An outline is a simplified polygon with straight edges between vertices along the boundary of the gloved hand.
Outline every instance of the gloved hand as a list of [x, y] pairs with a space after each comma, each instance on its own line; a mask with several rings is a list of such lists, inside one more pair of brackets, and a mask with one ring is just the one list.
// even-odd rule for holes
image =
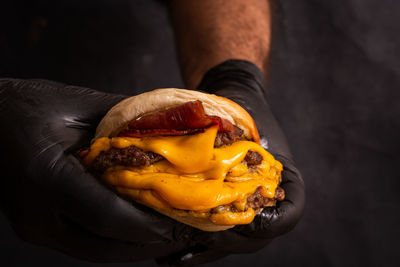
[[0, 79], [0, 121], [2, 125], [0, 134], [2, 182], [0, 193], [0, 202], [1, 208], [8, 218], [13, 228], [21, 238], [29, 242], [57, 249], [71, 256], [87, 260], [104, 262], [133, 261], [164, 256], [184, 248], [188, 236], [186, 231], [189, 227], [157, 213], [141, 205], [121, 198], [86, 171], [74, 155], [78, 149], [89, 145], [98, 122], [112, 106], [124, 98], [123, 96], [107, 94], [80, 87], [68, 86], [58, 83], [40, 80], [22, 80]]
[[300, 173], [295, 166], [285, 138], [270, 109], [265, 96], [266, 85], [263, 74], [255, 65], [247, 61], [235, 60], [229, 60], [213, 68], [206, 73], [198, 88], [200, 90], [229, 98], [239, 104], [248, 111], [255, 121], [261, 137], [261, 144], [283, 164], [282, 181], [281, 186], [285, 191], [285, 200], [277, 203], [276, 207], [267, 207], [248, 225], [237, 226], [229, 230], [213, 233], [198, 231], [192, 237], [192, 247], [188, 249], [158, 260], [159, 264], [168, 264], [174, 266], [191, 266], [215, 260], [233, 253], [246, 253], [253, 252], [265, 246], [273, 239], [291, 230], [299, 220], [302, 214], [305, 202], [304, 184]]

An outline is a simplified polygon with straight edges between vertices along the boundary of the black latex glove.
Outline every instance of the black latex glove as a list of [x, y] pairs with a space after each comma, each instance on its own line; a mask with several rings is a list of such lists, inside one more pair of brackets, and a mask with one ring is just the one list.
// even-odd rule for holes
[[265, 96], [266, 85], [263, 74], [255, 65], [247, 61], [235, 60], [229, 60], [213, 68], [206, 73], [198, 88], [200, 90], [229, 98], [239, 104], [248, 111], [255, 121], [261, 137], [261, 144], [283, 164], [282, 181], [281, 186], [285, 191], [285, 200], [277, 203], [276, 207], [266, 207], [254, 220], [250, 225], [237, 226], [229, 230], [213, 233], [198, 231], [192, 237], [192, 248], [159, 260], [159, 264], [168, 264], [176, 266], [190, 266], [215, 260], [233, 253], [246, 253], [253, 252], [265, 246], [273, 239], [291, 230], [299, 220], [302, 214], [305, 202], [304, 184], [301, 175], [295, 166], [285, 138], [270, 109]]
[[0, 119], [2, 130], [0, 130], [2, 183], [0, 191], [0, 205], [18, 235], [25, 241], [57, 249], [71, 256], [87, 260], [105, 262], [132, 261], [164, 256], [182, 249], [188, 236], [188, 226], [184, 226], [139, 204], [134, 203], [121, 198], [86, 171], [74, 155], [78, 149], [89, 145], [99, 121], [111, 107], [125, 97], [43, 80], [21, 80], [1, 79], [0, 84]]

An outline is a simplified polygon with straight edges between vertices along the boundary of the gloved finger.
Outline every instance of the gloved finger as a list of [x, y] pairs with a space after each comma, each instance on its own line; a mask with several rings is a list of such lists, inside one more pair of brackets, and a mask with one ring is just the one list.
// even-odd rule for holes
[[[177, 243], [171, 244], [171, 242], [163, 240], [144, 242], [118, 240], [114, 238], [109, 238], [98, 235], [73, 222], [67, 215], [60, 212], [57, 201], [48, 201], [54, 199], [55, 192], [44, 192], [39, 185], [28, 180], [23, 180], [24, 186], [17, 184], [7, 187], [6, 192], [10, 191], [13, 196], [13, 209], [9, 210], [4, 210], [13, 228], [20, 238], [28, 242], [39, 245], [55, 248], [65, 253], [85, 260], [106, 262], [139, 260], [149, 258], [164, 256], [183, 248]], [[22, 178], [14, 175], [13, 180], [20, 180]], [[31, 199], [27, 204], [26, 199]]]
[[217, 250], [204, 250], [206, 251], [192, 252], [188, 253], [179, 258], [179, 260], [175, 261], [170, 264], [170, 266], [182, 267], [189, 266], [195, 266], [200, 264], [204, 264], [210, 262], [223, 258], [229, 255], [231, 253], [225, 252], [221, 252]]
[[[9, 104], [3, 107], [11, 108], [13, 104], [18, 103], [14, 108], [21, 108], [18, 113], [29, 114], [31, 119], [42, 115], [53, 116], [60, 113], [75, 115], [79, 118], [80, 117], [90, 118], [99, 116], [103, 117], [109, 109], [117, 103], [128, 96], [106, 93], [83, 87], [71, 86], [53, 81], [38, 79], [25, 80], [17, 79], [0, 79], [0, 94], [3, 96], [0, 103]], [[40, 113], [46, 110], [53, 111], [50, 113]], [[34, 108], [40, 106], [40, 110]], [[45, 107], [51, 107], [48, 109]]]
[[230, 93], [231, 95], [229, 98], [237, 103], [247, 110], [252, 117], [255, 121], [258, 130], [260, 135], [260, 141], [262, 146], [275, 156], [279, 154], [291, 158], [292, 156], [285, 136], [278, 124], [273, 114], [269, 109], [269, 105], [265, 98], [264, 94], [255, 95], [247, 91], [243, 93]]
[[214, 233], [210, 232], [205, 232], [199, 231], [192, 235], [192, 241], [197, 243], [188, 249], [180, 252], [168, 257], [164, 262], [168, 261], [172, 266], [192, 266], [216, 260], [233, 253], [247, 253], [254, 252], [266, 246], [272, 240], [268, 239], [249, 239], [249, 237], [231, 229]]
[[37, 230], [35, 231], [24, 232], [18, 229], [15, 230], [23, 240], [39, 245], [53, 247], [62, 252], [69, 255], [83, 260], [87, 260], [95, 262], [121, 262], [136, 261], [164, 256], [174, 252], [176, 247], [170, 245], [170, 243], [165, 241], [141, 242], [131, 242], [103, 237], [90, 232], [69, 221], [59, 217], [58, 220], [52, 221], [57, 224], [46, 228], [46, 233], [41, 235]]
[[282, 178], [282, 182], [280, 186], [285, 190], [285, 200], [277, 202], [276, 207], [267, 207], [258, 215], [257, 215], [252, 223], [248, 225], [234, 227], [234, 231], [237, 231], [246, 236], [257, 238], [266, 238], [268, 239], [276, 237], [290, 231], [296, 224], [302, 215], [305, 203], [305, 198], [304, 183], [298, 170], [294, 166], [292, 160], [279, 155], [275, 157], [283, 164]]
[[75, 232], [72, 230], [68, 230], [64, 236], [59, 238], [58, 242], [63, 242], [61, 247], [57, 247], [60, 251], [73, 257], [96, 262], [127, 262], [144, 260], [167, 255], [174, 252], [175, 247], [166, 242], [140, 243], [129, 242], [107, 238], [104, 238], [90, 233], [82, 234], [82, 232]]
[[102, 236], [123, 240], [147, 241], [162, 240], [173, 240], [180, 237], [174, 236], [174, 231], [177, 224], [174, 220], [157, 213], [146, 207], [124, 199], [108, 188], [84, 169], [77, 159], [70, 155], [66, 157], [62, 156], [51, 165], [54, 176], [58, 179], [48, 189], [58, 187], [57, 191], [59, 203], [59, 208], [72, 220], [76, 223]]
[[228, 98], [234, 101], [246, 109], [253, 118], [260, 134], [261, 144], [273, 154], [279, 154], [289, 158], [291, 157], [290, 150], [287, 144], [285, 136], [279, 126], [270, 109], [265, 95], [266, 87], [266, 82], [263, 74], [257, 66], [249, 62], [241, 60], [228, 60], [210, 69], [204, 76], [197, 89], [201, 90]]
[[226, 256], [230, 253], [226, 252], [222, 252], [218, 250], [213, 250], [201, 245], [197, 245], [191, 248], [184, 251], [170, 255], [167, 257], [162, 258], [158, 258], [156, 261], [158, 265], [163, 266], [179, 267], [194, 266], [217, 260]]
[[[3, 131], [1, 134], [2, 139], [10, 140], [10, 151], [15, 151], [19, 146], [24, 148], [25, 152], [17, 155], [18, 159], [25, 158], [26, 161], [35, 156], [36, 151], [41, 151], [55, 142], [68, 152], [73, 152], [80, 148], [89, 144], [94, 135], [95, 130], [100, 120], [111, 107], [126, 97], [119, 95], [109, 94], [81, 87], [69, 86], [56, 82], [44, 80], [28, 80], [0, 79], [0, 118], [3, 124], [8, 125], [13, 125], [19, 123], [18, 128], [14, 128], [13, 131]], [[34, 146], [26, 147], [27, 142]]]

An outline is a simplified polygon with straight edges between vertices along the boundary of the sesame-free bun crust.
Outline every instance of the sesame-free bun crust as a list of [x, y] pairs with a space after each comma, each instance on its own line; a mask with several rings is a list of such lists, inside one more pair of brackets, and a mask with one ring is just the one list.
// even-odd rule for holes
[[170, 209], [171, 210], [165, 209], [159, 209], [152, 207], [158, 212], [176, 220], [180, 222], [191, 226], [198, 229], [209, 232], [214, 232], [226, 230], [235, 226], [236, 225], [217, 225], [213, 223], [207, 218], [201, 218], [192, 216], [188, 213], [184, 212], [177, 212], [176, 210]]
[[243, 130], [246, 137], [258, 143], [261, 141], [253, 119], [242, 107], [229, 99], [211, 94], [203, 93], [198, 91], [172, 88], [166, 88], [164, 89], [158, 89], [128, 98], [115, 105], [104, 117], [101, 121], [96, 130], [95, 139], [103, 137], [114, 137], [132, 120], [147, 114], [152, 113], [185, 103], [191, 101], [199, 100], [202, 102], [206, 115], [214, 115], [226, 119]]
[[[213, 223], [207, 218], [203, 218], [195, 217], [185, 212], [180, 212], [173, 209], [159, 209], [151, 207], [160, 213], [165, 215], [178, 221], [196, 228], [205, 231], [210, 232], [214, 232], [226, 230], [231, 228], [236, 225], [217, 225]], [[270, 200], [265, 206], [275, 206], [276, 202], [275, 200]], [[264, 209], [261, 208], [254, 211], [257, 215]]]

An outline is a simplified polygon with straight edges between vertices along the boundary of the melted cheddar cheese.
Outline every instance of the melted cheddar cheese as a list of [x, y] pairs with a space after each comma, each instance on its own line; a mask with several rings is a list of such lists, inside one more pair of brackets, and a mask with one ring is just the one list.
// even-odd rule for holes
[[[264, 197], [273, 198], [279, 182], [280, 173], [282, 169], [281, 163], [275, 160], [273, 156], [256, 143], [249, 141], [238, 141], [231, 145], [218, 148], [213, 148], [218, 128], [210, 127], [202, 133], [183, 136], [166, 136], [142, 138], [120, 137], [97, 139], [92, 145], [88, 154], [83, 161], [88, 167], [98, 154], [111, 148], [124, 148], [130, 146], [135, 146], [147, 151], [151, 151], [161, 155], [166, 159], [149, 166], [137, 168], [133, 167], [119, 166], [111, 167], [101, 176], [107, 183], [112, 185], [121, 193], [129, 196], [145, 204], [161, 209], [171, 208], [201, 213], [217, 206], [233, 203], [243, 206], [248, 196], [254, 193], [261, 186], [260, 192]], [[239, 224], [250, 223], [255, 215], [253, 210], [249, 209], [235, 214], [231, 212], [211, 215], [210, 220], [217, 224]], [[263, 157], [262, 163], [250, 170], [242, 162], [249, 150], [257, 152]]]

